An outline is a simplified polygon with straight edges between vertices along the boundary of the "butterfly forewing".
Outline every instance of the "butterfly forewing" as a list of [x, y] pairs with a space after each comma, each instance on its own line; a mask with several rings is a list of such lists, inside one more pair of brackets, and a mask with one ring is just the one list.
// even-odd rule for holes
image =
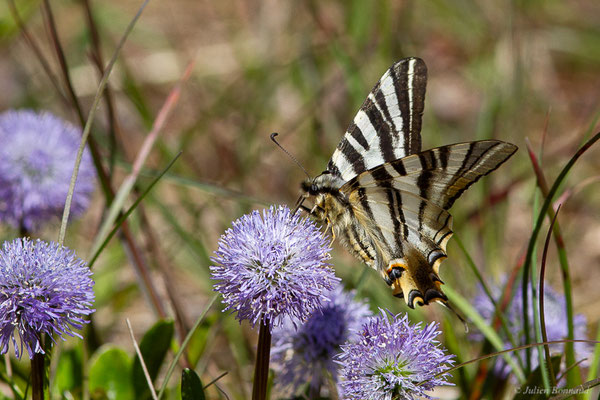
[[398, 62], [389, 69], [375, 86], [361, 107], [335, 151], [327, 167], [328, 171], [348, 181], [362, 172], [391, 161], [419, 152], [421, 147], [421, 139], [420, 134], [427, 76], [427, 69], [423, 61], [417, 58], [408, 58]]

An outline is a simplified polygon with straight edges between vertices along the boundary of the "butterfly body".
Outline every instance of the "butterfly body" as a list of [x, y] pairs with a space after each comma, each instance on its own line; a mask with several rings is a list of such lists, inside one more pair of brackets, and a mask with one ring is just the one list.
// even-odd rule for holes
[[457, 144], [421, 151], [420, 130], [424, 101], [427, 72], [424, 62], [417, 58], [408, 58], [395, 63], [384, 75], [369, 95], [335, 151], [325, 171], [314, 179], [303, 183], [304, 198], [313, 198], [314, 206], [308, 210], [318, 220], [326, 224], [351, 253], [379, 272], [397, 297], [404, 297], [409, 306], [428, 304], [434, 301], [445, 303], [447, 299], [442, 290], [439, 269], [440, 264], [446, 257], [446, 245], [452, 234], [452, 218], [448, 211], [456, 199], [472, 184], [507, 160], [517, 149], [515, 145], [495, 140], [488, 140]]

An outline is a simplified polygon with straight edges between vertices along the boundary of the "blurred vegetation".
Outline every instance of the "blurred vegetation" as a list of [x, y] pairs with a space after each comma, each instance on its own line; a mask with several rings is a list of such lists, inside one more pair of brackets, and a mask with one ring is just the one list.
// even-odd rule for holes
[[[517, 144], [522, 149], [497, 172], [472, 188], [453, 208], [455, 231], [487, 283], [497, 282], [523, 261], [536, 213], [544, 197], [536, 196], [536, 178], [523, 141], [529, 139], [550, 183], [584, 141], [600, 129], [600, 3], [594, 0], [420, 1], [238, 1], [224, 2], [174, 0], [150, 2], [122, 51], [108, 85], [113, 108], [102, 102], [91, 132], [114, 190], [120, 187], [163, 104], [191, 61], [195, 63], [177, 104], [165, 124], [126, 204], [126, 209], [181, 150], [183, 154], [129, 218], [129, 230], [142, 264], [147, 265], [165, 315], [177, 320], [170, 358], [213, 295], [208, 267], [219, 236], [233, 220], [251, 209], [274, 203], [294, 204], [304, 173], [268, 140], [270, 132], [280, 132], [279, 140], [314, 176], [323, 170], [338, 141], [372, 86], [392, 63], [408, 55], [424, 58], [430, 72], [422, 134], [424, 148], [491, 137]], [[8, 0], [0, 4], [0, 110], [24, 107], [49, 110], [78, 124], [49, 33], [48, 16], [41, 0], [17, 0], [18, 15], [50, 67], [47, 71], [15, 22]], [[126, 370], [132, 369], [134, 352], [124, 320], [130, 318], [137, 339], [160, 320], [161, 312], [149, 301], [123, 233], [106, 247], [94, 266], [97, 302], [87, 349], [112, 343], [94, 358], [105, 357]], [[593, 339], [600, 321], [600, 194], [600, 150], [592, 147], [571, 171], [558, 194], [570, 193], [559, 217], [569, 262], [575, 312], [586, 314]], [[86, 116], [100, 78], [96, 61], [100, 54], [105, 64], [141, 2], [128, 0], [50, 2], [73, 87]], [[179, 366], [195, 369], [205, 384], [227, 372], [217, 383], [230, 399], [250, 398], [256, 332], [214, 306], [197, 329]], [[411, 318], [442, 321], [449, 346], [462, 362], [480, 355], [480, 346], [474, 346], [458, 320], [437, 305], [412, 312], [389, 292], [384, 282], [336, 244], [333, 262], [346, 287], [359, 287], [359, 296], [368, 298], [373, 310], [383, 306], [394, 312], [409, 311]], [[66, 244], [87, 258], [107, 208], [107, 199], [100, 188], [88, 213], [69, 227]], [[445, 283], [468, 300], [476, 292], [477, 282], [460, 247], [451, 239], [441, 274]], [[546, 271], [547, 284], [562, 288], [557, 252], [551, 245]], [[62, 355], [56, 375], [80, 361], [70, 349], [81, 344], [72, 341], [58, 348]], [[478, 367], [472, 364], [453, 376], [464, 394]], [[38, 235], [55, 240], [59, 221]], [[208, 398], [226, 398], [214, 385], [207, 389]], [[180, 370], [173, 375], [170, 396], [175, 399]], [[0, 239], [11, 239], [19, 234], [2, 227]], [[70, 383], [59, 379], [55, 391], [71, 390]], [[90, 371], [91, 390], [103, 371]], [[99, 48], [90, 33], [93, 25], [97, 29]], [[24, 362], [15, 365], [16, 372], [27, 370]], [[87, 20], [86, 7], [90, 7], [94, 25]], [[166, 371], [160, 369], [157, 388]], [[191, 387], [196, 379], [187, 374]], [[459, 389], [448, 394], [457, 398]]]

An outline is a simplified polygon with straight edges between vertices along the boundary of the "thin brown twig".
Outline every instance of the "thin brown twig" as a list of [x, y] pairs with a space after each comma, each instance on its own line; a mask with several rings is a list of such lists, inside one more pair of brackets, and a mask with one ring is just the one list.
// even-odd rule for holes
[[[43, 6], [49, 34], [54, 47], [66, 88], [69, 95], [71, 106], [73, 107], [83, 129], [85, 129], [86, 121], [81, 105], [73, 87], [68, 67], [61, 42], [57, 31], [53, 13], [48, 0], [44, 0]], [[114, 195], [110, 187], [110, 182], [102, 164], [101, 157], [97, 143], [91, 134], [87, 141], [97, 173], [107, 201], [110, 204]]]
[[[544, 174], [539, 163], [534, 151], [528, 138], [526, 136], [525, 140], [527, 148], [530, 158], [536, 177], [538, 185], [544, 197], [548, 197], [547, 196], [549, 192], [549, 188]], [[554, 233], [557, 244], [560, 248], [564, 248], [564, 242], [560, 227], [558, 223], [554, 227]], [[553, 219], [555, 215], [555, 210], [551, 207], [549, 207], [547, 212], [550, 219]]]
[[557, 377], [557, 381], [559, 381], [559, 382], [567, 375], [569, 371], [577, 367], [585, 361], [587, 360], [587, 358], [583, 358], [581, 359], [572, 365], [568, 366], [565, 370], [561, 375]]
[[9, 8], [13, 18], [23, 37], [33, 52], [36, 58], [40, 63], [43, 69], [51, 83], [55, 88], [59, 96], [65, 103], [69, 102], [65, 94], [52, 70], [49, 63], [43, 54], [37, 43], [29, 32], [25, 24], [19, 15], [18, 10], [13, 0], [8, 0]]
[[[108, 129], [109, 145], [109, 177], [112, 178], [112, 172], [114, 165], [116, 150], [116, 136], [120, 133], [120, 129], [116, 113], [116, 109], [114, 105], [112, 89], [108, 83], [104, 92], [104, 97], [106, 105], [107, 120], [109, 125]], [[101, 78], [104, 73], [104, 61], [101, 47], [99, 30], [95, 21], [91, 5], [89, 0], [82, 0], [84, 8], [92, 46], [92, 51], [91, 58], [98, 71]]]
[[491, 353], [454, 365], [450, 368], [436, 374], [433, 378], [436, 378], [444, 374], [446, 374], [459, 369], [468, 365], [478, 362], [482, 360], [492, 358], [504, 354], [538, 346], [543, 345], [561, 344], [568, 343], [589, 343], [596, 344], [600, 343], [600, 341], [591, 340], [585, 339], [563, 339], [559, 340], [554, 340], [546, 342], [533, 343], [522, 345], [508, 349]]
[[75, 110], [82, 125], [85, 125], [85, 117], [81, 106], [72, 84], [64, 51], [59, 38], [53, 13], [48, 0], [43, 0], [43, 8], [52, 43], [54, 47], [56, 56], [59, 63], [64, 82], [73, 107]]
[[600, 385], [600, 378], [598, 378], [593, 380], [586, 382], [574, 388], [566, 388], [561, 391], [565, 392], [549, 399], [552, 400], [561, 400], [566, 399], [572, 397], [574, 393], [576, 394], [580, 394], [593, 387]]

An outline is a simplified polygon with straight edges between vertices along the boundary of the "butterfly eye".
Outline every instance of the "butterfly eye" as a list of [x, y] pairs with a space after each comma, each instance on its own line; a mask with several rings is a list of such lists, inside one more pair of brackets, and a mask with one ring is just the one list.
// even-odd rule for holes
[[318, 186], [316, 184], [312, 184], [310, 187], [310, 194], [314, 195], [318, 193]]

